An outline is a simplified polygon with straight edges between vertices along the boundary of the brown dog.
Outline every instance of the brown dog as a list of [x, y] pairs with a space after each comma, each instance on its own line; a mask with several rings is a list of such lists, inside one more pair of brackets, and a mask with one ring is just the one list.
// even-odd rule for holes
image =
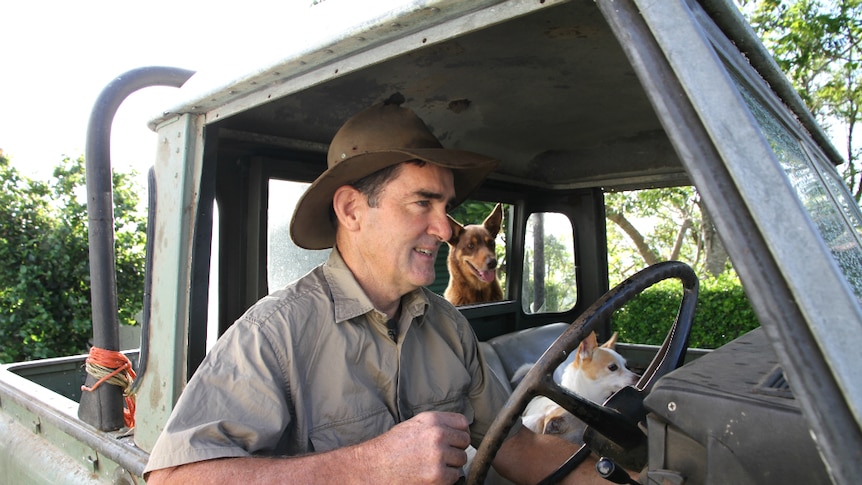
[[449, 282], [443, 296], [454, 305], [460, 305], [503, 300], [502, 290], [496, 275], [497, 260], [495, 250], [495, 239], [502, 226], [502, 206], [498, 203], [481, 225], [475, 224], [463, 226], [449, 216], [449, 220], [452, 230], [452, 236], [448, 242], [450, 249], [447, 263], [450, 275]]

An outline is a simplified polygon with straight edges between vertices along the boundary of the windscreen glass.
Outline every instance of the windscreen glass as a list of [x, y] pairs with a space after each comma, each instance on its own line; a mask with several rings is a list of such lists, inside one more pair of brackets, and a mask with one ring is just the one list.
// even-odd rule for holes
[[741, 93], [771, 146], [788, 179], [797, 192], [801, 201], [857, 296], [862, 301], [862, 244], [860, 238], [862, 223], [858, 204], [853, 200], [837, 172], [819, 157], [815, 158], [789, 129], [743, 85], [738, 82]]

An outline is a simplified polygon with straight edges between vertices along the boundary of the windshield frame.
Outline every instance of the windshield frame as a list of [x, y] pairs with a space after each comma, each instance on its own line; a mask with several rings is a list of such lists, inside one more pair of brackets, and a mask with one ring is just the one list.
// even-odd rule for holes
[[[862, 319], [859, 302], [783, 171], [775, 155], [740, 94], [728, 70], [728, 59], [746, 83], [763, 87], [766, 83], [697, 3], [681, 0], [658, 2], [635, 1], [633, 6], [599, 4], [624, 46], [694, 184], [714, 214], [715, 222], [765, 331], [770, 338], [835, 480], [847, 483], [862, 474], [858, 451], [862, 443], [859, 422], [862, 415], [862, 384], [851, 376], [862, 363], [862, 332], [856, 331]], [[770, 89], [756, 89], [756, 96], [769, 101], [784, 124], [798, 126], [799, 122]], [[802, 128], [793, 131], [808, 149], [829, 153]]]

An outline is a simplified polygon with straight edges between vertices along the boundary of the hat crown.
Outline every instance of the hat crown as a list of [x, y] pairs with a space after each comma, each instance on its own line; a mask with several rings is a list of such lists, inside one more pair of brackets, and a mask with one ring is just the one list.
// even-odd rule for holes
[[396, 164], [418, 159], [453, 171], [456, 198], [453, 202], [455, 206], [467, 197], [497, 165], [498, 161], [485, 156], [463, 150], [445, 149], [420, 118], [409, 109], [399, 107], [404, 97], [396, 93], [385, 102], [373, 106], [350, 118], [334, 136], [327, 157], [328, 169], [315, 179], [297, 203], [290, 227], [291, 238], [298, 246], [308, 249], [323, 249], [333, 247], [336, 237], [336, 227], [330, 219], [333, 196], [339, 187], [356, 181], [377, 171]]
[[441, 144], [424, 123], [413, 111], [393, 103], [379, 103], [359, 113], [347, 121], [334, 136], [329, 148], [327, 160], [330, 169], [342, 161], [360, 154], [409, 148], [442, 148]]

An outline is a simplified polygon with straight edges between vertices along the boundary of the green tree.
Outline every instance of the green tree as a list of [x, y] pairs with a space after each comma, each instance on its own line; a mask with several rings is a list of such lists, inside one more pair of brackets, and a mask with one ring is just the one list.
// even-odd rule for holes
[[[847, 161], [840, 169], [856, 200], [862, 199], [862, 170], [860, 166], [860, 147], [854, 135], [860, 120], [860, 105], [862, 101], [862, 79], [859, 68], [862, 34], [862, 0], [737, 0], [743, 13], [818, 121], [835, 135]], [[690, 263], [703, 278], [701, 289], [717, 288], [709, 297], [721, 302], [716, 308], [733, 307], [733, 325], [745, 320], [744, 329], [757, 324], [752, 313], [746, 310], [748, 304], [729, 265], [726, 253], [718, 239], [707, 210], [692, 187], [607, 194], [607, 203], [610, 276], [614, 284], [645, 265], [666, 259], [678, 259]], [[712, 321], [701, 304], [698, 311], [698, 320]], [[718, 320], [709, 325], [723, 328], [729, 322]], [[645, 315], [645, 309], [639, 308], [632, 315]], [[727, 335], [735, 336], [737, 332], [727, 328]], [[708, 339], [703, 339], [701, 345], [713, 345]], [[667, 303], [662, 295], [655, 301]]]
[[[610, 222], [608, 231], [611, 284], [615, 284], [645, 266], [666, 260], [679, 260], [687, 262], [701, 275], [717, 276], [729, 269], [728, 256], [720, 242], [704, 204], [693, 186], [674, 187], [626, 192], [615, 192], [606, 194], [606, 214]], [[638, 222], [643, 229], [637, 229]]]
[[[689, 340], [690, 347], [705, 348], [717, 348], [751, 330], [758, 327], [759, 323], [736, 275], [726, 271], [717, 277], [708, 277], [701, 280], [698, 302]], [[682, 288], [677, 280], [665, 280], [646, 290], [613, 314], [613, 329], [618, 332], [621, 341], [657, 345], [661, 344], [677, 314], [682, 297]]]
[[[542, 241], [532, 245], [528, 245], [526, 249], [523, 294], [523, 300], [530, 303], [530, 308], [525, 307], [525, 311], [536, 312], [552, 312], [567, 311], [577, 303], [577, 275], [574, 264], [574, 256], [569, 245], [554, 233], [543, 235]], [[541, 281], [535, 282], [535, 265], [541, 265]], [[541, 248], [541, 253], [537, 255], [537, 248]]]
[[[21, 176], [5, 157], [0, 156], [0, 343], [0, 362], [19, 361], [87, 352], [87, 342], [91, 335], [91, 320], [86, 202], [83, 158], [74, 159], [66, 158], [55, 168], [52, 181], [48, 183]], [[115, 212], [117, 276], [120, 322], [134, 325], [136, 315], [142, 307], [145, 225], [145, 218], [138, 212], [139, 200], [133, 174], [114, 173], [113, 177]]]
[[[843, 130], [844, 149], [847, 163], [842, 167], [844, 178], [858, 202], [862, 196], [862, 170], [860, 166], [860, 148], [853, 134], [860, 121], [860, 105], [862, 101], [862, 85], [859, 66], [862, 35], [862, 0], [738, 0], [743, 13], [821, 124]], [[693, 187], [676, 187], [651, 190], [608, 194], [606, 198], [609, 233], [610, 274], [619, 281], [645, 265], [668, 259], [687, 261], [701, 275], [717, 276], [729, 268], [727, 254], [719, 240], [706, 208]]]

